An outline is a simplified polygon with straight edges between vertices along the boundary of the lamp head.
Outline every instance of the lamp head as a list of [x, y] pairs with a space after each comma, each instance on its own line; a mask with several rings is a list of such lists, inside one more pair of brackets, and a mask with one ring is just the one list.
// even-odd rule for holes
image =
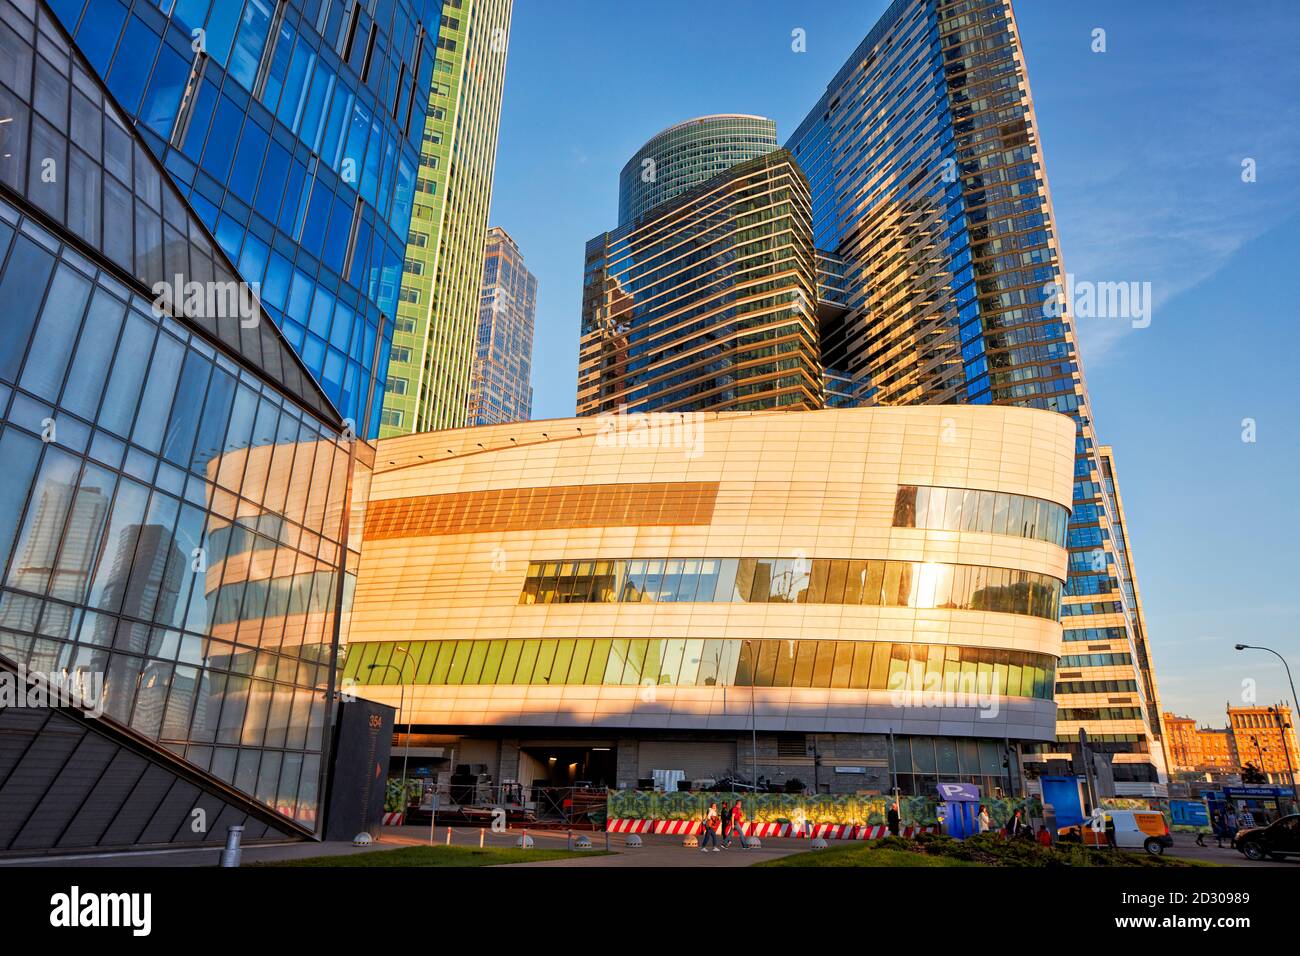
[[1235, 648], [1238, 652], [1246, 649], [1248, 645], [1240, 644], [1235, 644]]

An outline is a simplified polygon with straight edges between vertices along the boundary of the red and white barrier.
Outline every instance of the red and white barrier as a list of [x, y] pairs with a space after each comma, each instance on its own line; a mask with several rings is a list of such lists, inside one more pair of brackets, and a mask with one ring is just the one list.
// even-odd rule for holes
[[698, 835], [702, 830], [702, 822], [698, 820], [653, 820], [653, 832], [658, 834], [679, 835]]
[[382, 815], [382, 826], [401, 826], [404, 822], [404, 813], [400, 812], [387, 812]]
[[[791, 824], [774, 822], [754, 823], [742, 824], [742, 832], [748, 837], [786, 838], [819, 837], [829, 840], [870, 840], [883, 838], [889, 834], [886, 826], [865, 826], [850, 824], [813, 824], [801, 832], [796, 832]], [[699, 820], [661, 820], [612, 818], [607, 821], [607, 831], [617, 833], [649, 833], [680, 836], [699, 835], [703, 823]], [[933, 832], [936, 827], [906, 826], [901, 828], [900, 835], [910, 838], [924, 832]]]

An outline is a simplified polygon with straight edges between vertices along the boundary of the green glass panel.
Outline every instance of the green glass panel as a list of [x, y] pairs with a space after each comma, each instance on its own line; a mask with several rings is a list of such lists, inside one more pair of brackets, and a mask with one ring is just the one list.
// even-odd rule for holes
[[523, 642], [519, 640], [508, 640], [503, 655], [501, 666], [497, 678], [497, 683], [503, 685], [514, 683], [514, 678], [522, 650]]
[[553, 683], [552, 669], [557, 648], [555, 640], [540, 640], [532, 643], [537, 644], [537, 658], [532, 673], [530, 683], [537, 685]]
[[576, 640], [569, 671], [566, 680], [566, 684], [579, 685], [585, 683], [586, 674], [591, 655], [593, 642], [589, 640]]
[[479, 679], [488, 650], [489, 641], [483, 640], [475, 640], [471, 642], [471, 648], [462, 683], [467, 684], [479, 684]]
[[414, 679], [416, 684], [433, 684], [432, 676], [440, 651], [441, 642], [434, 641], [432, 642], [424, 642], [426, 646]]
[[622, 681], [622, 676], [625, 668], [628, 652], [628, 640], [624, 639], [612, 640], [602, 683], [606, 685], [619, 685]]
[[447, 679], [448, 685], [458, 685], [464, 682], [465, 671], [469, 658], [473, 642], [466, 640], [455, 641], [455, 650], [451, 661]]
[[556, 685], [563, 685], [568, 683], [568, 676], [576, 641], [572, 639], [565, 639], [558, 642], [556, 646], [555, 657], [550, 670], [551, 678], [550, 683]]
[[456, 648], [456, 641], [441, 641], [438, 655], [430, 677], [430, 683], [439, 685], [448, 683], [447, 676]]
[[513, 683], [517, 685], [531, 683], [541, 642], [534, 640], [524, 640], [514, 678]]
[[587, 685], [600, 685], [603, 681], [603, 676], [606, 670], [613, 643], [610, 639], [598, 639], [593, 642], [586, 676], [583, 683]]
[[483, 668], [479, 676], [479, 683], [487, 685], [496, 683], [498, 675], [504, 654], [506, 644], [506, 640], [496, 639], [490, 641]]

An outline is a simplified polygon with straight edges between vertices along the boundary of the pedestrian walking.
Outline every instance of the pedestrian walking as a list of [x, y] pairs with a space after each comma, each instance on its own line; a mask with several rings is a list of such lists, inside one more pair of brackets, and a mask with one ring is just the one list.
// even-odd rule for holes
[[897, 837], [900, 835], [901, 824], [898, 801], [894, 801], [890, 805], [887, 812], [887, 828], [892, 836]]
[[730, 812], [730, 805], [728, 801], [723, 801], [720, 808], [720, 823], [719, 834], [721, 842], [724, 847], [729, 844], [731, 823]]
[[1235, 838], [1239, 828], [1239, 821], [1237, 815], [1233, 810], [1229, 809], [1224, 816], [1230, 848], [1235, 849]]
[[731, 836], [739, 836], [741, 849], [748, 849], [749, 845], [744, 832], [744, 815], [741, 800], [737, 799], [730, 809], [730, 827], [727, 838], [724, 842], [724, 848], [729, 848]]
[[1223, 844], [1224, 840], [1232, 841], [1233, 836], [1223, 812], [1216, 812], [1213, 818], [1214, 835], [1216, 839], [1218, 848], [1223, 848]]
[[1117, 843], [1115, 822], [1112, 814], [1106, 814], [1104, 827], [1106, 839], [1110, 850], [1118, 850]]
[[977, 819], [977, 832], [982, 833], [988, 832], [992, 827], [992, 823], [991, 816], [988, 810], [984, 805], [980, 805], [978, 810]]
[[720, 824], [720, 817], [717, 804], [711, 803], [705, 816], [703, 822], [700, 841], [700, 852], [708, 852], [709, 844], [713, 843], [713, 852], [720, 852], [717, 830]]

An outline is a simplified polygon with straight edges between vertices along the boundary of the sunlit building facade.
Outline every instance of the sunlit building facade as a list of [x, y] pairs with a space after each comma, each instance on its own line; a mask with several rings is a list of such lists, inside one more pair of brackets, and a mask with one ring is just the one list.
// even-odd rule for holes
[[777, 148], [735, 164], [623, 225], [586, 243], [577, 407], [580, 416], [624, 409], [637, 412], [752, 410], [771, 408], [820, 408], [826, 403], [818, 340], [818, 286], [807, 183], [789, 153]]
[[476, 348], [469, 400], [468, 425], [499, 424], [530, 419], [532, 405], [531, 371], [536, 309], [537, 280], [527, 268], [517, 245], [504, 229], [495, 226], [489, 230], [485, 251]]
[[380, 434], [387, 436], [466, 425], [479, 313], [479, 303], [513, 0], [444, 0], [436, 48], [430, 50], [433, 73], [421, 145], [412, 219], [406, 242], [402, 280]]
[[[186, 180], [166, 133], [162, 105], [142, 107], [173, 73], [153, 61], [174, 56], [177, 19], [197, 8], [181, 1], [168, 13], [138, 5], [112, 28], [99, 19], [121, 4], [25, 3], [0, 5], [0, 131], [0, 287], [4, 332], [0, 343], [0, 672], [0, 854], [225, 841], [227, 825], [243, 825], [245, 840], [311, 838], [322, 832], [336, 672], [359, 540], [348, 542], [351, 495], [363, 491], [372, 447], [355, 440], [326, 377], [319, 383], [281, 313], [234, 290], [246, 273], [221, 238], [223, 216], [198, 199], [209, 179]], [[195, 62], [204, 78], [192, 90], [221, 87], [221, 102], [242, 103], [239, 122], [271, 121], [257, 99], [237, 97], [256, 45], [240, 45], [248, 19], [238, 20], [234, 47]], [[380, 123], [375, 147], [396, 161], [403, 145]], [[303, 10], [280, 3], [276, 26], [290, 31]], [[300, 248], [280, 246], [287, 260], [305, 267]], [[79, 688], [70, 699], [49, 696], [63, 685]], [[368, 316], [372, 303], [359, 294], [353, 301]], [[41, 175], [52, 156], [61, 174]], [[300, 149], [279, 132], [286, 155]], [[220, 308], [205, 294], [224, 289]]]
[[739, 163], [762, 156], [778, 147], [775, 122], [769, 118], [740, 114], [716, 114], [691, 119], [667, 128], [648, 140], [624, 166], [619, 181], [619, 226], [627, 225], [657, 206], [675, 198]]
[[1219, 774], [1240, 772], [1235, 740], [1231, 728], [1200, 727], [1194, 719], [1165, 712], [1162, 719], [1166, 742], [1169, 770], [1175, 773], [1206, 773]]
[[493, 785], [571, 784], [578, 780], [627, 788], [663, 769], [697, 780], [753, 775], [751, 733], [757, 733], [757, 774], [781, 782], [796, 778], [819, 792], [889, 791], [930, 794], [939, 779], [982, 783], [988, 793], [1020, 788], [1017, 747], [1055, 736], [1054, 684], [1074, 430], [1068, 417], [1026, 408], [919, 407], [562, 419], [440, 432], [380, 441], [369, 498], [344, 677], [364, 696], [403, 706], [417, 738], [441, 740], [459, 764], [481, 768]]
[[[814, 240], [818, 249], [834, 255], [840, 269], [843, 310], [827, 316], [820, 329], [823, 363], [836, 371], [836, 393], [870, 404], [895, 405], [950, 403], [1018, 405], [1067, 413], [1077, 425], [1069, 578], [1062, 607], [1066, 642], [1058, 674], [1059, 734], [1057, 754], [1075, 749], [1079, 728], [1087, 731], [1095, 750], [1111, 755], [1120, 794], [1164, 795], [1164, 764], [1159, 703], [1112, 463], [1096, 435], [1068, 303], [1059, 302], [1064, 275], [1023, 53], [1010, 0], [895, 0], [850, 58], [786, 144], [810, 184]], [[1125, 690], [1097, 695], [1085, 689], [1090, 685], [1120, 680]]]
[[1269, 782], [1290, 785], [1297, 782], [1297, 773], [1300, 769], [1300, 759], [1291, 707], [1280, 704], [1267, 705], [1227, 707], [1228, 728], [1232, 736], [1233, 746], [1240, 768], [1249, 763], [1262, 772]]

